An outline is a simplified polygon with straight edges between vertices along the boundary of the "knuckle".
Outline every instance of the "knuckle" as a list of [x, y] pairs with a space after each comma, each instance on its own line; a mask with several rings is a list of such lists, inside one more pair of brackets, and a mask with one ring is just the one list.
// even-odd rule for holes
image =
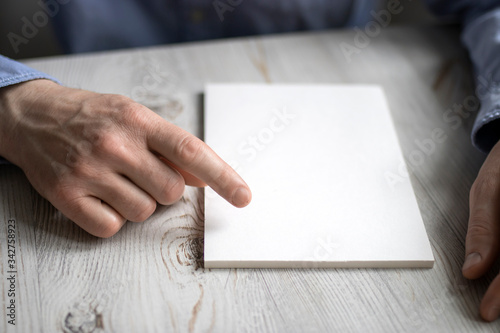
[[489, 215], [481, 211], [476, 213], [470, 217], [468, 230], [467, 234], [467, 238], [473, 237], [484, 236], [491, 236], [495, 229], [495, 226], [493, 220]]
[[478, 223], [469, 227], [468, 231], [468, 235], [469, 235], [472, 237], [476, 236], [480, 236], [491, 235], [491, 228], [489, 225], [480, 223]]
[[470, 194], [471, 198], [473, 198], [481, 194], [485, 194], [492, 193], [498, 191], [498, 185], [496, 181], [497, 177], [497, 175], [487, 174], [483, 174], [475, 180], [471, 188]]
[[147, 128], [151, 123], [149, 116], [151, 115], [152, 111], [142, 105], [137, 103], [134, 103], [127, 106], [126, 111], [127, 116], [127, 120], [134, 124], [140, 125], [137, 127], [139, 128]]
[[134, 212], [130, 218], [131, 221], [136, 222], [142, 222], [149, 218], [154, 212], [156, 209], [156, 202], [152, 199], [146, 199], [148, 200], [143, 200], [135, 204], [135, 206], [133, 210], [132, 211]]
[[53, 187], [52, 192], [53, 199], [55, 203], [66, 203], [70, 205], [75, 199], [74, 200], [75, 194], [75, 188], [65, 183], [58, 183]]
[[94, 147], [97, 154], [103, 155], [108, 157], [110, 154], [115, 155], [121, 154], [125, 150], [125, 146], [122, 139], [117, 135], [108, 133], [103, 135], [101, 140], [95, 143]]
[[200, 158], [202, 150], [202, 142], [197, 138], [191, 135], [186, 135], [178, 144], [174, 153], [179, 158], [182, 163], [189, 164], [194, 164]]
[[71, 172], [71, 176], [73, 176], [75, 180], [76, 179], [86, 181], [92, 180], [96, 178], [97, 177], [95, 169], [87, 164], [83, 163], [79, 163], [72, 168]]
[[122, 227], [123, 223], [117, 219], [111, 219], [113, 220], [108, 220], [103, 223], [99, 224], [96, 229], [93, 233], [96, 236], [102, 238], [107, 238], [111, 237], [117, 233]]
[[[107, 123], [108, 127], [112, 127], [118, 125], [134, 124], [135, 119], [144, 112], [144, 107], [126, 96], [115, 94], [102, 94], [91, 105], [94, 109], [98, 109], [105, 113], [110, 121]], [[102, 123], [104, 119], [100, 119], [100, 123]]]
[[214, 179], [214, 180], [218, 185], [218, 186], [222, 188], [226, 188], [227, 186], [231, 181], [232, 177], [231, 178], [232, 175], [229, 169], [227, 168], [222, 168], [216, 175], [216, 176]]
[[182, 177], [176, 176], [178, 177], [172, 178], [166, 182], [163, 188], [162, 193], [162, 197], [160, 203], [167, 205], [172, 204], [178, 201], [182, 196], [184, 192], [185, 185], [184, 181]]
[[119, 95], [111, 95], [111, 108], [116, 114], [119, 119], [125, 123], [132, 124], [145, 124], [144, 120], [145, 121], [150, 113], [147, 108], [140, 104], [125, 96]]
[[108, 178], [113, 175], [113, 171], [105, 166], [96, 164], [83, 164], [76, 166], [68, 173], [64, 186], [73, 186], [77, 190], [81, 192], [87, 192], [95, 186], [101, 185], [105, 183], [103, 180]]
[[116, 234], [121, 228], [124, 222], [120, 217], [116, 216], [113, 217], [108, 215], [108, 217], [90, 221], [86, 216], [88, 217], [88, 213], [91, 208], [86, 200], [84, 195], [77, 189], [76, 189], [66, 184], [57, 186], [54, 189], [54, 198], [57, 203], [56, 207], [61, 210], [61, 212], [75, 218], [73, 221], [85, 230], [95, 236], [103, 238], [108, 238]]
[[98, 158], [109, 158], [109, 156], [124, 155], [126, 148], [123, 142], [118, 135], [107, 133], [99, 133], [93, 138], [97, 137], [99, 138], [91, 141], [87, 140], [84, 140], [70, 148], [66, 156], [65, 165], [73, 169], [77, 169], [81, 167], [86, 167], [90, 164], [94, 164], [97, 157]]
[[106, 104], [112, 109], [120, 111], [128, 109], [129, 106], [136, 103], [133, 100], [123, 95], [117, 94], [106, 94], [101, 96], [106, 99], [107, 103]]
[[81, 201], [85, 196], [86, 189], [85, 188], [87, 183], [79, 181], [74, 175], [75, 174], [68, 173], [61, 178], [56, 180], [45, 193], [46, 193], [48, 198], [57, 208], [61, 207], [62, 208], [75, 207], [77, 208], [81, 206]]
[[[108, 238], [116, 234], [121, 228], [123, 224], [117, 217], [113, 217], [91, 221], [85, 219], [85, 218], [78, 220], [73, 221], [88, 232], [97, 237]], [[67, 198], [66, 207], [68, 211], [72, 211], [72, 215], [76, 216], [81, 217], [87, 216], [87, 214], [89, 207], [85, 202], [82, 197], [78, 196], [70, 199]]]

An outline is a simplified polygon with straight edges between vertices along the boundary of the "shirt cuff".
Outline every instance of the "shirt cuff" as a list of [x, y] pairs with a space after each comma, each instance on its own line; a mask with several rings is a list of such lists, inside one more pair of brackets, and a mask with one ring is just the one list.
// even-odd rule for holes
[[36, 70], [18, 62], [4, 56], [0, 55], [0, 88], [36, 79], [48, 79], [60, 84], [58, 80], [47, 74]]
[[478, 16], [468, 23], [464, 30], [462, 37], [464, 43], [468, 48], [473, 61], [477, 77], [476, 88], [476, 94], [481, 103], [481, 107], [475, 121], [471, 135], [472, 141], [475, 147], [487, 154], [500, 139], [500, 59], [498, 56], [500, 53], [500, 8], [497, 8]]
[[[485, 94], [480, 96], [481, 103], [481, 107], [475, 121], [471, 135], [474, 146], [487, 154], [500, 139], [500, 85], [491, 82]], [[478, 85], [477, 93], [480, 94], [480, 85]]]

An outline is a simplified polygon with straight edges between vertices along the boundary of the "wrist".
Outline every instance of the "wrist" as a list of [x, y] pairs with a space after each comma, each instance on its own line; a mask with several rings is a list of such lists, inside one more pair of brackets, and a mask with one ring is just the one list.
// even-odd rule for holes
[[61, 94], [61, 89], [67, 89], [52, 81], [43, 79], [29, 81], [6, 87], [0, 89], [0, 155], [15, 164], [20, 166], [23, 149], [23, 126], [20, 125], [30, 119], [31, 124], [37, 126], [37, 118], [41, 121], [41, 117], [43, 117], [45, 112], [49, 112], [54, 106], [54, 99], [50, 96], [56, 96]]

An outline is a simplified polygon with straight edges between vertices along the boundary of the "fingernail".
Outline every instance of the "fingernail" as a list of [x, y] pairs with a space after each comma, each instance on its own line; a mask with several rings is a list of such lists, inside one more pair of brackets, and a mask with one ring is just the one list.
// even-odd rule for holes
[[480, 254], [476, 252], [472, 253], [471, 253], [467, 256], [463, 266], [462, 270], [465, 271], [477, 264], [481, 262], [482, 258]]
[[233, 195], [232, 199], [232, 203], [236, 206], [239, 207], [243, 207], [247, 205], [250, 202], [251, 198], [251, 193], [246, 188], [242, 187], [241, 187], [237, 189]]

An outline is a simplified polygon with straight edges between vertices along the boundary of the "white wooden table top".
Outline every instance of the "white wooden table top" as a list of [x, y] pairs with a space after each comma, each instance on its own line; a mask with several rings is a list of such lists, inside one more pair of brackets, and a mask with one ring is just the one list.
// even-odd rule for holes
[[[384, 87], [410, 174], [399, 179], [412, 182], [436, 259], [434, 269], [256, 269], [204, 270], [203, 265], [203, 190], [188, 188], [181, 202], [169, 207], [160, 207], [149, 220], [141, 224], [128, 223], [118, 234], [107, 240], [90, 236], [59, 213], [33, 190], [19, 169], [9, 166], [0, 168], [0, 256], [1, 288], [0, 332], [323, 332], [328, 331], [351, 332], [499, 332], [500, 322], [488, 324], [481, 321], [478, 314], [479, 302], [498, 267], [486, 277], [475, 281], [467, 281], [461, 276], [468, 211], [468, 191], [485, 157], [470, 144], [469, 134], [475, 112], [449, 113], [456, 106], [464, 105], [474, 90], [471, 68], [456, 30], [447, 28], [412, 28], [392, 27], [383, 31], [348, 62], [339, 45], [343, 42], [354, 44], [354, 32], [348, 31], [297, 34], [219, 41], [61, 57], [28, 61], [29, 65], [53, 75], [69, 86], [131, 96], [176, 124], [198, 135], [202, 135], [202, 92], [206, 82], [333, 83], [374, 83]], [[7, 240], [9, 220], [16, 220], [16, 326], [8, 325], [9, 275]], [[441, 129], [446, 135], [444, 142], [429, 143], [434, 129]], [[424, 151], [423, 143], [435, 148]]]

